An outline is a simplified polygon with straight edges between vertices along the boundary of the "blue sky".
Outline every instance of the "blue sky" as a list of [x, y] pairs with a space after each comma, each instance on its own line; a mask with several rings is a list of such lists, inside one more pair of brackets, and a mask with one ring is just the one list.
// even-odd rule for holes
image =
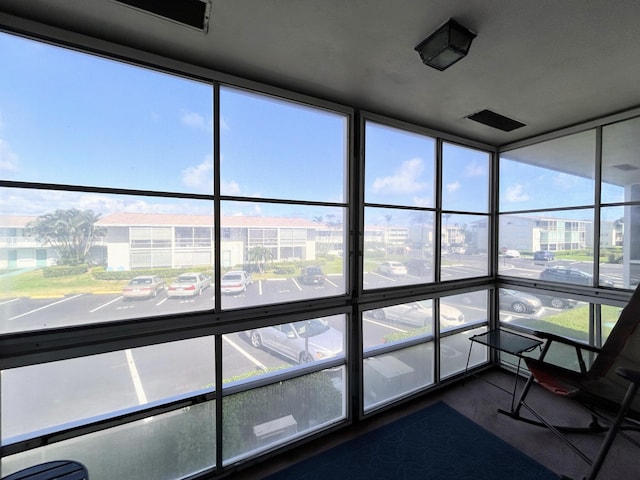
[[[4, 179], [200, 194], [213, 194], [213, 93], [210, 85], [54, 47], [0, 33], [0, 52], [3, 68], [0, 78], [0, 173]], [[345, 203], [347, 122], [342, 114], [304, 107], [224, 87], [221, 92], [221, 193], [256, 198], [271, 198], [338, 203]], [[366, 131], [365, 201], [372, 203], [426, 207], [434, 207], [434, 140], [428, 137], [370, 123]], [[115, 211], [211, 213], [210, 202], [101, 194], [4, 190], [0, 203], [1, 213], [38, 215], [55, 208], [88, 207], [104, 215]], [[507, 161], [502, 170], [500, 195], [504, 211], [588, 204], [593, 202], [593, 181]], [[487, 213], [489, 166], [487, 153], [445, 143], [443, 174], [443, 209]], [[225, 214], [303, 216], [307, 218], [336, 213], [336, 208], [275, 206], [247, 203], [228, 204]]]

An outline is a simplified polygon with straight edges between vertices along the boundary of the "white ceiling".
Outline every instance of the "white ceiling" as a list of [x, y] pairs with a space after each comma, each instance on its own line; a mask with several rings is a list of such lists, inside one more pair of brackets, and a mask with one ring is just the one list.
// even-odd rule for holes
[[[209, 68], [427, 126], [434, 129], [497, 146], [510, 143], [640, 105], [640, 2], [636, 0], [305, 0], [213, 0], [209, 32], [205, 34], [119, 4], [112, 0], [1, 0], [0, 11], [93, 36]], [[443, 73], [423, 65], [413, 47], [451, 16], [478, 34], [468, 56]], [[479, 124], [464, 117], [486, 108], [525, 123], [525, 127], [508, 133]], [[0, 23], [10, 23], [11, 17], [0, 14]]]

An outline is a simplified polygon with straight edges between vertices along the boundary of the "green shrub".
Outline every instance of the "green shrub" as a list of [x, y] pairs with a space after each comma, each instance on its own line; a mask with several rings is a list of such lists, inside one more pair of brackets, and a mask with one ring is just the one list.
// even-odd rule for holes
[[312, 374], [231, 395], [224, 398], [223, 411], [223, 440], [224, 458], [231, 458], [256, 448], [256, 440], [253, 430], [254, 426], [291, 414], [298, 425], [298, 431], [303, 431], [313, 426], [339, 418], [342, 414], [342, 394], [333, 386], [330, 372], [318, 372]]
[[80, 265], [67, 265], [48, 267], [42, 270], [44, 278], [53, 278], [71, 276], [83, 274], [89, 271], [89, 267], [85, 263]]
[[95, 280], [129, 280], [135, 277], [145, 275], [156, 275], [164, 279], [174, 278], [183, 273], [190, 272], [202, 272], [209, 275], [212, 273], [212, 269], [199, 267], [200, 268], [182, 268], [178, 269], [166, 268], [132, 270], [121, 271], [107, 270], [103, 267], [93, 268], [91, 274]]

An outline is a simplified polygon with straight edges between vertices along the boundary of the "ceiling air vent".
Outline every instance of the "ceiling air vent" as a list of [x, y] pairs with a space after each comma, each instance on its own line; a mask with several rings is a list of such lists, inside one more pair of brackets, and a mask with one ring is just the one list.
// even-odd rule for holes
[[181, 0], [177, 1], [173, 0], [112, 0], [114, 1], [134, 8], [172, 21], [207, 33], [211, 6], [211, 0]]
[[468, 116], [467, 118], [485, 125], [507, 132], [509, 132], [521, 127], [525, 126], [525, 124], [496, 113], [486, 109]]

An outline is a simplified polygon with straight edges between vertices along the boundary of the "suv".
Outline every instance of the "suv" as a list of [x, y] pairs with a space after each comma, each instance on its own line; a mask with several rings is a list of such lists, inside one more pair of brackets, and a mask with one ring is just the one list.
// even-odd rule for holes
[[421, 259], [415, 258], [417, 259], [411, 259], [405, 262], [406, 269], [409, 274], [418, 276], [422, 276], [426, 274], [430, 271], [430, 260]]
[[[560, 266], [555, 266], [553, 267], [548, 267], [540, 273], [540, 278], [541, 280], [591, 286], [593, 283], [593, 275], [590, 274], [577, 269]], [[599, 281], [600, 285], [612, 287], [614, 283], [609, 279], [600, 275]]]
[[309, 285], [310, 284], [324, 284], [325, 278], [323, 272], [321, 268], [317, 266], [308, 266], [302, 268], [298, 279], [301, 283]]
[[536, 251], [533, 256], [534, 261], [553, 261], [555, 258], [554, 253], [550, 251]]

